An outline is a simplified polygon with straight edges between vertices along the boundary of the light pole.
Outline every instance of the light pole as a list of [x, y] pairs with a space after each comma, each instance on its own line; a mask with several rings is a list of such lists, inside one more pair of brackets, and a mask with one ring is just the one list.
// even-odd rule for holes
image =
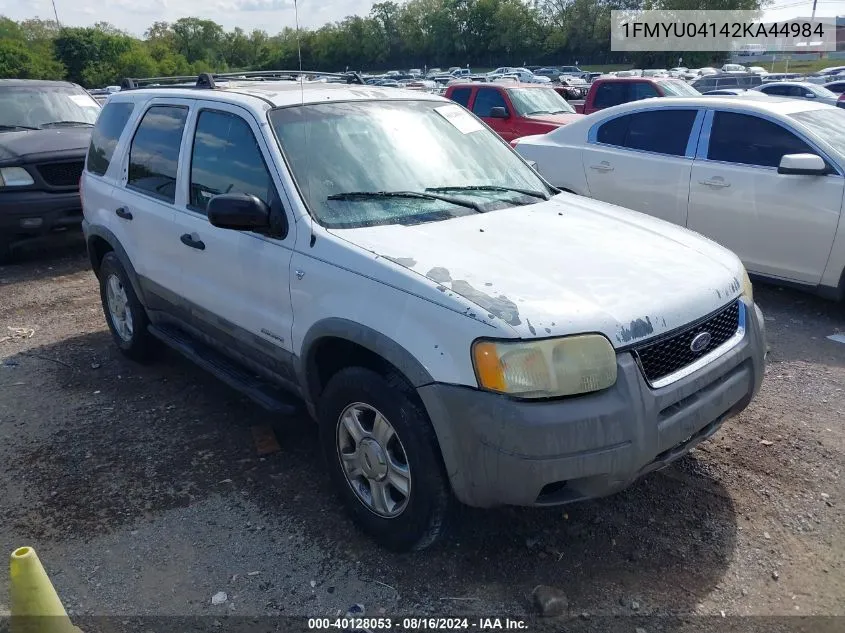
[[61, 27], [58, 16], [55, 0], [52, 0], [52, 6], [53, 6], [56, 23], [58, 28], [62, 28]]

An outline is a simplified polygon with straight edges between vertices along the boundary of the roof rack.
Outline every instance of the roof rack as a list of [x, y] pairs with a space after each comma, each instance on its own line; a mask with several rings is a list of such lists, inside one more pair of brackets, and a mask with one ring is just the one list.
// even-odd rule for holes
[[202, 73], [198, 75], [139, 78], [124, 78], [120, 83], [121, 90], [132, 90], [146, 87], [167, 88], [179, 88], [192, 87], [198, 89], [215, 89], [219, 80], [227, 81], [232, 80], [250, 81], [279, 80], [297, 81], [299, 77], [333, 78], [342, 80], [349, 84], [364, 84], [364, 81], [357, 72], [338, 73], [298, 70], [265, 70], [261, 71], [233, 72], [227, 73]]

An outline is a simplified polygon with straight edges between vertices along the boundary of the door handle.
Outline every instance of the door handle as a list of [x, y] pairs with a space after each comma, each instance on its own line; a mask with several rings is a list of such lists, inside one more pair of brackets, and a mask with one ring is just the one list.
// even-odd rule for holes
[[700, 180], [699, 183], [703, 185], [715, 188], [722, 188], [731, 187], [730, 183], [726, 182], [720, 178], [715, 179], [705, 180]]
[[125, 207], [120, 207], [115, 210], [116, 215], [121, 218], [127, 220], [132, 220], [133, 216], [131, 212]]
[[194, 238], [191, 234], [185, 233], [180, 238], [181, 242], [187, 246], [200, 250], [204, 250], [205, 246], [204, 242], [198, 239], [194, 239]]
[[603, 161], [598, 164], [592, 165], [591, 164], [590, 168], [597, 171], [604, 172], [609, 172], [615, 169], [607, 161]]

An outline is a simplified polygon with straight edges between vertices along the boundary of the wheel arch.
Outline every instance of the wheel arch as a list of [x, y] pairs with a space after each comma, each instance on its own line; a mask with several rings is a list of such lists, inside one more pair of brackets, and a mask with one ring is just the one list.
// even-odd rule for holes
[[86, 246], [92, 269], [98, 277], [103, 257], [109, 252], [114, 252], [120, 261], [129, 278], [135, 293], [141, 302], [145, 304], [142, 288], [137, 274], [125, 249], [116, 236], [108, 229], [101, 226], [88, 224], [85, 228]]
[[328, 318], [314, 324], [305, 335], [301, 348], [300, 362], [297, 370], [300, 383], [311, 402], [315, 403], [331, 376], [342, 368], [356, 365], [370, 368], [383, 374], [393, 372], [404, 378], [410, 386], [416, 388], [435, 381], [420, 361], [399, 343], [384, 334], [366, 326], [344, 318]]

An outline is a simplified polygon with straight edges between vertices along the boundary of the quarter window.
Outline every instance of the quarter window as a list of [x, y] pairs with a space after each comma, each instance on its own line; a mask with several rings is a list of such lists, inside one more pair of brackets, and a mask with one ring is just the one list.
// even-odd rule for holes
[[89, 148], [86, 168], [91, 173], [102, 175], [106, 173], [120, 137], [134, 108], [134, 104], [127, 102], [113, 102], [107, 104], [100, 113], [93, 131]]
[[624, 82], [608, 82], [599, 85], [594, 98], [594, 107], [601, 109], [624, 103], [627, 101], [628, 88], [628, 84]]
[[713, 160], [759, 166], [777, 167], [785, 154], [807, 153], [816, 153], [805, 142], [789, 131], [779, 125], [756, 116], [727, 112], [715, 112], [708, 151], [708, 159]]
[[472, 110], [478, 117], [490, 117], [491, 110], [495, 107], [503, 107], [508, 108], [504, 98], [498, 89], [488, 88], [480, 88], [477, 91]]
[[226, 193], [244, 193], [254, 195], [270, 206], [276, 196], [276, 190], [265, 164], [259, 146], [248, 124], [240, 117], [222, 112], [207, 110], [200, 112], [196, 129], [191, 162], [190, 207], [205, 213], [209, 200], [216, 195]]
[[451, 99], [462, 106], [467, 107], [471, 93], [471, 88], [458, 88], [453, 91], [451, 95]]
[[153, 106], [147, 110], [135, 134], [130, 148], [129, 167], [127, 186], [170, 202], [174, 202], [181, 140], [188, 111], [187, 107], [177, 106]]

